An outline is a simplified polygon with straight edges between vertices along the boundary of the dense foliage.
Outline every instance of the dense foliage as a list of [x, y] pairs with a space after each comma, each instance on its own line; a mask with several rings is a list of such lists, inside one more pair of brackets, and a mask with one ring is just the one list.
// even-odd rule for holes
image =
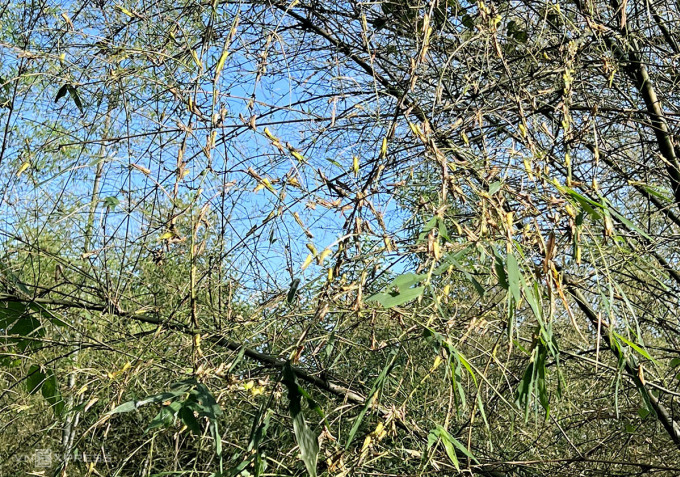
[[286, 2], [44, 1], [6, 0], [0, 14], [0, 474], [83, 475], [526, 475], [678, 475], [680, 471], [679, 293], [680, 149], [676, 120], [680, 114], [680, 6], [667, 0], [481, 1]]

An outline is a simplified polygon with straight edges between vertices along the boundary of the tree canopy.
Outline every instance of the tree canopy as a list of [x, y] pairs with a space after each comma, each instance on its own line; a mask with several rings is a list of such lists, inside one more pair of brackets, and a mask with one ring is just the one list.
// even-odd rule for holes
[[431, 0], [360, 2], [282, 1], [5, 1], [0, 14], [0, 475], [41, 471], [46, 475], [211, 475], [215, 476], [316, 475], [678, 475], [680, 471], [680, 323], [677, 310], [680, 287], [680, 75], [680, 4], [663, 0], [485, 1]]

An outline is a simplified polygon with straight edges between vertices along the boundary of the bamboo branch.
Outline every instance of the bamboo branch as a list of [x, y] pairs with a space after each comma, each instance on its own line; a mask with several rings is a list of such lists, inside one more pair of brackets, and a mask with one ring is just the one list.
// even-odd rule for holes
[[[624, 368], [627, 374], [633, 381], [641, 392], [644, 392], [650, 404], [664, 428], [679, 450], [680, 448], [680, 427], [670, 414], [666, 408], [653, 393], [640, 376], [639, 367], [631, 357], [624, 357]], [[612, 344], [609, 327], [600, 321], [597, 315], [588, 304], [588, 300], [583, 295], [577, 287], [575, 283], [565, 276], [564, 283], [569, 292], [575, 300], [578, 306], [590, 321], [594, 329], [600, 330], [600, 335], [602, 339], [608, 346], [617, 359], [620, 357]]]

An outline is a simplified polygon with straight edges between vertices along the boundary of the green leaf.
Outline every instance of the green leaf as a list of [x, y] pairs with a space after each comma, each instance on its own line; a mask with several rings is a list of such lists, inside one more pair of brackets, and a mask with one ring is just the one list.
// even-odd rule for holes
[[647, 184], [642, 184], [642, 186], [648, 193], [657, 197], [667, 202], [673, 202], [673, 199], [671, 195], [665, 191], [656, 188]]
[[674, 368], [679, 366], [680, 364], [680, 358], [673, 358], [670, 363], [670, 366]]
[[298, 289], [300, 282], [300, 278], [296, 278], [292, 280], [287, 296], [287, 301], [290, 305], [293, 302], [297, 294]]
[[540, 292], [538, 284], [534, 283], [532, 287], [522, 281], [522, 287], [524, 290], [524, 295], [532, 310], [537, 319], [541, 322], [542, 318], [542, 310], [540, 296]]
[[23, 339], [19, 337], [35, 338], [44, 336], [46, 330], [44, 324], [39, 318], [43, 317], [48, 319], [55, 325], [63, 327], [64, 323], [43, 307], [34, 303], [26, 303], [14, 300], [8, 300], [4, 301], [0, 301], [0, 329], [5, 330], [7, 335], [17, 335], [6, 338], [7, 342], [14, 343], [19, 350], [22, 351], [37, 346], [38, 342], [33, 339]]
[[54, 371], [50, 369], [47, 372], [47, 376], [41, 388], [42, 395], [48, 402], [51, 406], [56, 416], [59, 417], [63, 415], [65, 403], [62, 398]]
[[146, 432], [158, 428], [166, 428], [171, 426], [174, 424], [176, 416], [182, 407], [182, 402], [173, 401], [169, 405], [161, 407], [160, 411], [156, 415], [149, 424], [145, 431]]
[[81, 113], [81, 114], [84, 113], [84, 108], [76, 88], [71, 85], [68, 85], [68, 90], [71, 97], [74, 103], [77, 107]]
[[282, 381], [286, 386], [288, 390], [289, 404], [289, 410], [293, 423], [293, 428], [297, 443], [300, 449], [302, 459], [308, 472], [311, 477], [316, 477], [317, 473], [317, 463], [319, 448], [317, 435], [307, 426], [302, 412], [301, 403], [302, 394], [300, 390], [294, 370], [289, 361], [284, 366], [282, 372]]
[[450, 237], [448, 233], [448, 230], [444, 222], [441, 218], [438, 218], [438, 229], [439, 237], [440, 237], [446, 241], [450, 242], [451, 241]]
[[506, 290], [510, 289], [509, 288], [508, 278], [506, 273], [505, 268], [500, 257], [496, 257], [494, 261], [494, 268], [499, 281], [500, 286]]
[[475, 462], [480, 463], [467, 448], [449, 433], [446, 429], [439, 425], [437, 425], [430, 433], [428, 436], [428, 448], [431, 448], [437, 438], [441, 440], [445, 448], [447, 455], [458, 471], [460, 471], [458, 457], [456, 449], [462, 454], [468, 457]]
[[470, 282], [472, 283], [475, 290], [480, 297], [484, 297], [485, 293], [485, 289], [484, 288], [475, 277], [468, 273], [465, 273]]
[[386, 293], [379, 293], [368, 298], [366, 302], [374, 301], [378, 302], [385, 308], [390, 308], [401, 305], [418, 297], [423, 293], [424, 287], [408, 288], [400, 292], [393, 291]]
[[456, 448], [462, 453], [476, 463], [479, 464], [479, 462], [476, 458], [462, 443], [452, 436], [450, 436], [451, 441]]
[[610, 209], [611, 214], [613, 215], [627, 227], [631, 230], [636, 232], [649, 240], [653, 240], [649, 235], [628, 219], [624, 216], [616, 211], [612, 209]]
[[59, 89], [55, 98], [55, 103], [57, 102], [68, 93], [72, 99], [74, 103], [82, 114], [84, 111], [83, 104], [75, 87], [68, 83], [65, 84]]
[[26, 381], [27, 389], [28, 393], [34, 393], [40, 390], [43, 396], [50, 405], [57, 417], [63, 416], [64, 410], [64, 402], [61, 395], [55, 375], [53, 370], [47, 369], [44, 373], [39, 365], [32, 365], [29, 369]]
[[201, 433], [201, 431], [199, 423], [195, 416], [194, 411], [187, 406], [183, 406], [179, 409], [178, 416], [187, 427], [194, 435], [199, 436]]
[[27, 390], [29, 394], [33, 393], [39, 390], [46, 378], [46, 375], [41, 371], [40, 366], [36, 365], [32, 365], [29, 369], [26, 381]]
[[55, 98], [55, 102], [58, 102], [58, 100], [65, 96], [68, 91], [68, 84], [64, 84], [58, 91], [56, 96]]
[[456, 352], [456, 356], [457, 358], [466, 369], [473, 379], [475, 386], [479, 387], [478, 386], [477, 380], [472, 368], [466, 359], [460, 352]]
[[485, 293], [485, 289], [471, 273], [463, 267], [457, 259], [457, 258], [461, 257], [457, 254], [455, 255], [449, 254], [446, 258], [447, 261], [451, 263], [459, 270], [463, 273], [466, 278], [473, 286], [480, 297], [484, 297]]
[[594, 201], [582, 195], [570, 188], [562, 186], [560, 186], [557, 188], [565, 192], [578, 202], [582, 209], [585, 211], [595, 219], [601, 221], [602, 217], [598, 209], [605, 209], [604, 205]]
[[406, 273], [397, 277], [392, 281], [391, 286], [397, 288], [401, 291], [402, 289], [406, 289], [421, 281], [425, 278], [423, 275], [418, 275], [411, 273]]
[[442, 436], [440, 436], [445, 448], [447, 454], [449, 458], [457, 470], [460, 471], [459, 463], [457, 457], [454, 446], [453, 447], [452, 436], [450, 439]]
[[111, 411], [110, 410], [110, 414], [123, 413], [129, 412], [133, 411], [137, 409], [136, 402], [134, 401], [128, 401], [118, 406]]
[[458, 472], [460, 470], [459, 463], [452, 441], [453, 437], [445, 429], [438, 425], [438, 426], [429, 433], [428, 438], [428, 450], [440, 439], [443, 444], [447, 455]]
[[10, 284], [14, 286], [26, 296], [31, 296], [30, 292], [27, 288], [13, 271], [13, 270], [4, 263], [0, 263], [0, 271], [4, 276]]
[[263, 403], [255, 417], [251, 431], [248, 446], [246, 450], [249, 452], [254, 449], [257, 450], [265, 436], [266, 436], [270, 421], [273, 411], [269, 409], [266, 409], [266, 405]]
[[519, 303], [521, 298], [522, 278], [516, 259], [513, 253], [509, 253], [506, 260], [507, 272], [507, 276], [509, 289], [512, 295], [515, 300], [515, 303]]
[[138, 401], [134, 400], [126, 402], [118, 406], [111, 411], [110, 414], [130, 412], [135, 410], [138, 408], [148, 404], [167, 401], [173, 401], [178, 397], [192, 390], [197, 383], [194, 379], [189, 379], [171, 385], [171, 390], [154, 395]]
[[120, 201], [118, 198], [111, 196], [104, 198], [102, 201], [105, 207], [110, 211], [114, 210], [116, 206], [120, 205]]
[[210, 421], [209, 426], [209, 430], [214, 442], [215, 454], [219, 457], [220, 475], [222, 472], [222, 445], [221, 436], [219, 432], [218, 425], [218, 420], [213, 420], [215, 421]]
[[191, 399], [186, 402], [191, 403], [192, 408], [198, 412], [200, 416], [206, 417], [211, 421], [216, 421], [223, 413], [218, 403], [205, 385], [200, 382], [191, 392]]
[[618, 339], [624, 342], [624, 343], [632, 348], [641, 355], [647, 359], [653, 362], [655, 362], [653, 358], [642, 348], [638, 345], [626, 339], [626, 338], [615, 332], [612, 333], [616, 336], [617, 340]]
[[438, 223], [438, 217], [434, 216], [426, 223], [421, 232], [419, 235], [417, 242], [419, 243], [424, 241], [425, 240], [427, 235], [433, 228], [437, 227]]
[[534, 364], [532, 360], [529, 364], [519, 385], [515, 395], [515, 402], [520, 409], [525, 409], [525, 419], [528, 414], [530, 399], [534, 383]]
[[366, 397], [364, 406], [355, 420], [348, 436], [348, 439], [345, 448], [349, 449], [362, 422], [366, 413], [370, 407], [373, 397], [382, 386], [382, 384], [393, 368], [398, 354], [398, 350], [393, 350], [388, 361], [374, 382], [370, 392]]
[[476, 393], [477, 399], [477, 406], [479, 410], [481, 416], [485, 424], [486, 429], [490, 432], [490, 426], [488, 422], [480, 391]]
[[502, 184], [501, 183], [500, 181], [496, 181], [492, 183], [489, 186], [488, 194], [491, 196], [492, 196], [500, 189]]

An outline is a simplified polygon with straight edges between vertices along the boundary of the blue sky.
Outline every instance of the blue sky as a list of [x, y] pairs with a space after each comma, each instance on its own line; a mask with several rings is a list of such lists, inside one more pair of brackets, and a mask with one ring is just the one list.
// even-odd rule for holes
[[[224, 36], [214, 41], [208, 49], [192, 48], [193, 53], [154, 69], [150, 56], [139, 50], [144, 39], [135, 37], [135, 18], [115, 8], [106, 9], [108, 26], [95, 17], [96, 9], [75, 14], [68, 3], [55, 5], [52, 20], [32, 30], [32, 46], [40, 61], [27, 61], [5, 46], [1, 74], [10, 80], [22, 62], [32, 70], [32, 76], [19, 79], [17, 102], [9, 121], [9, 139], [2, 166], [5, 194], [0, 206], [0, 232], [5, 240], [32, 230], [70, 231], [68, 243], [61, 244], [60, 251], [78, 263], [90, 206], [94, 175], [100, 160], [103, 164], [90, 261], [125, 260], [126, 243], [152, 250], [163, 246], [173, 199], [176, 212], [192, 201], [193, 217], [209, 202], [212, 213], [224, 207], [224, 216], [212, 215], [208, 221], [213, 236], [224, 227], [226, 261], [252, 291], [287, 287], [292, 275], [307, 281], [326, 273], [314, 264], [303, 272], [299, 269], [309, 253], [308, 243], [320, 252], [346, 233], [342, 227], [350, 210], [340, 213], [322, 206], [338, 199], [322, 182], [319, 172], [331, 180], [337, 177], [354, 192], [360, 188], [392, 119], [392, 112], [378, 110], [386, 103], [376, 102], [370, 79], [351, 76], [352, 71], [332, 64], [333, 59], [289, 54], [285, 31], [250, 32], [242, 25], [236, 35], [217, 86], [218, 100], [212, 110], [214, 66], [222, 53]], [[399, 230], [404, 217], [388, 193], [370, 197], [377, 211], [382, 212], [389, 231]], [[175, 24], [173, 52], [192, 42], [181, 34], [196, 24], [171, 11]], [[224, 123], [216, 129], [216, 144], [209, 159], [203, 150], [210, 128], [210, 116], [226, 109]], [[231, 4], [211, 20], [207, 13], [202, 21], [221, 25], [225, 32], [233, 24], [238, 6]], [[55, 102], [57, 93], [64, 84], [72, 84], [84, 106], [82, 115], [69, 93]], [[186, 176], [177, 181], [177, 159], [183, 140]], [[257, 191], [252, 172], [272, 183], [273, 193], [266, 188]], [[131, 32], [109, 37], [114, 25], [129, 23]], [[109, 53], [97, 54], [96, 43], [108, 39]], [[208, 120], [192, 115], [190, 99]], [[362, 217], [380, 230], [367, 207]], [[359, 177], [352, 172], [354, 155], [359, 158]], [[263, 220], [275, 210], [279, 215], [262, 227]], [[69, 31], [61, 14], [65, 14], [76, 28]], [[254, 226], [259, 229], [249, 240], [241, 241]], [[305, 157], [303, 162], [294, 157], [288, 145]], [[243, 123], [255, 116], [256, 130]], [[119, 202], [114, 208], [107, 207], [109, 196]], [[266, 132], [279, 139], [282, 151]], [[386, 181], [398, 182], [403, 178], [387, 176]], [[297, 215], [307, 231], [299, 225], [293, 214]], [[135, 3], [125, 8], [135, 13]], [[286, 197], [280, 200], [285, 181]], [[280, 15], [265, 10], [262, 15]]]

